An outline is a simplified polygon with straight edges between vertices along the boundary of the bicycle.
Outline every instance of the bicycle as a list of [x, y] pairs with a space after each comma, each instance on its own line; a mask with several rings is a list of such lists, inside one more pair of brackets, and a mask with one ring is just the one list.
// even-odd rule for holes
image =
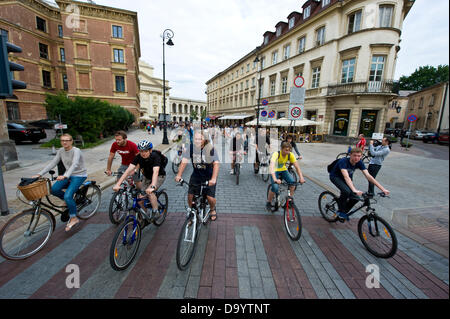
[[[297, 182], [290, 184], [284, 181], [279, 185], [279, 190], [278, 195], [276, 192], [271, 204], [273, 208], [271, 211], [273, 213], [278, 211], [279, 207], [283, 207], [284, 211], [284, 225], [288, 235], [291, 240], [295, 241], [299, 240], [301, 236], [302, 228], [301, 216], [299, 210], [295, 204], [294, 200], [293, 195], [289, 195], [289, 186], [296, 186], [302, 184]], [[269, 192], [271, 190], [272, 184], [269, 184], [267, 190], [266, 198], [268, 198]], [[286, 196], [282, 197], [282, 193], [286, 193]]]
[[[371, 157], [370, 153], [367, 148], [363, 152], [361, 159], [366, 166], [370, 163]], [[336, 157], [336, 159], [340, 159], [342, 158], [349, 157], [350, 155], [351, 147], [350, 145], [347, 151], [348, 152], [339, 153]]]
[[242, 152], [238, 151], [236, 152], [235, 153], [235, 162], [233, 171], [235, 176], [236, 176], [236, 185], [239, 185], [240, 167], [242, 160], [243, 155]]
[[198, 241], [198, 237], [202, 227], [202, 225], [207, 225], [210, 214], [210, 208], [204, 191], [208, 186], [208, 181], [197, 185], [189, 184], [182, 179], [177, 186], [190, 185], [188, 186], [200, 187], [200, 192], [198, 195], [194, 195], [192, 208], [187, 207], [186, 214], [186, 219], [181, 229], [178, 240], [176, 255], [177, 267], [181, 270], [185, 270], [194, 256]]
[[[129, 205], [132, 201], [132, 192], [136, 187], [133, 176], [128, 176], [126, 180], [121, 184], [121, 188], [118, 192], [114, 192], [111, 198], [109, 206], [109, 218], [112, 223], [116, 225], [121, 223], [125, 217], [129, 209]], [[116, 176], [119, 178], [124, 173], [120, 172], [115, 172], [110, 175], [112, 176]]]
[[266, 182], [269, 180], [269, 170], [270, 158], [270, 154], [265, 153], [258, 151], [259, 162], [259, 170], [263, 181]]
[[[44, 197], [30, 201], [24, 201], [19, 195], [18, 198], [23, 202], [32, 206], [32, 208], [24, 210], [13, 217], [0, 229], [0, 254], [5, 258], [11, 260], [20, 260], [25, 259], [39, 252], [48, 242], [56, 227], [56, 219], [50, 209], [64, 215], [67, 211], [66, 206], [60, 206], [52, 202], [48, 194], [44, 196], [49, 204], [42, 201]], [[94, 181], [90, 180], [83, 183], [74, 195], [74, 199], [77, 206], [77, 217], [82, 220], [87, 220], [97, 212], [101, 202], [101, 191]], [[54, 177], [55, 171], [49, 171], [51, 178], [39, 178], [47, 183], [47, 190], [51, 190], [51, 182], [57, 179]]]
[[[298, 177], [292, 163], [288, 162], [286, 163], [286, 167], [288, 171], [291, 175], [295, 183], [299, 182], [298, 181]], [[299, 158], [299, 157], [297, 157], [296, 159], [298, 162]]]
[[[390, 225], [381, 217], [377, 215], [375, 209], [371, 207], [371, 199], [374, 203], [378, 202], [373, 197], [367, 193], [363, 193], [362, 197], [358, 197], [359, 201], [363, 202], [361, 206], [355, 208], [347, 214], [349, 216], [366, 207], [365, 215], [360, 218], [358, 224], [358, 234], [360, 239], [367, 250], [376, 257], [385, 258], [391, 258], [396, 252], [398, 243], [395, 233]], [[330, 222], [337, 222], [335, 221], [346, 222], [341, 218], [339, 218], [337, 214], [338, 208], [336, 195], [328, 191], [324, 191], [319, 195], [318, 203], [320, 212], [324, 219]], [[389, 197], [382, 193], [376, 194], [381, 197]]]
[[181, 164], [182, 158], [183, 147], [181, 146], [180, 145], [177, 149], [177, 154], [174, 158], [172, 162], [172, 170], [175, 175], [178, 173], [179, 165]]
[[110, 264], [113, 269], [117, 271], [126, 270], [133, 261], [137, 253], [140, 243], [142, 229], [151, 224], [153, 224], [158, 227], [161, 226], [165, 219], [167, 214], [168, 204], [168, 197], [164, 188], [155, 192], [158, 204], [158, 215], [154, 216], [149, 216], [144, 209], [139, 206], [138, 202], [143, 201], [144, 208], [151, 208], [150, 202], [147, 196], [139, 197], [139, 195], [147, 195], [146, 192], [134, 187], [131, 191], [133, 202], [132, 208], [130, 208], [124, 221], [114, 236], [110, 249]]

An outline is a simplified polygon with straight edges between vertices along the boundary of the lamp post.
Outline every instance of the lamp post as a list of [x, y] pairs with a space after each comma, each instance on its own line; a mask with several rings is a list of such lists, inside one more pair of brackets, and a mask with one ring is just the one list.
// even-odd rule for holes
[[[256, 115], [257, 123], [256, 134], [256, 138], [258, 138], [259, 122], [259, 115], [260, 109], [259, 104], [261, 96], [261, 79], [262, 67], [260, 66], [259, 74], [258, 87], [258, 93], [257, 108]], [[262, 61], [260, 60], [257, 55], [255, 59], [254, 58], [254, 63], [257, 63]]]
[[[163, 39], [163, 114], [164, 120], [163, 135], [163, 139], [162, 144], [169, 144], [168, 138], [167, 135], [167, 128], [166, 109], [166, 97], [165, 93], [166, 89], [165, 76], [165, 44], [170, 45], [168, 46], [173, 46], [174, 44], [171, 39], [174, 35], [173, 31], [169, 29], [164, 30], [162, 37]], [[168, 39], [167, 43], [165, 43], [166, 38], [167, 39]]]

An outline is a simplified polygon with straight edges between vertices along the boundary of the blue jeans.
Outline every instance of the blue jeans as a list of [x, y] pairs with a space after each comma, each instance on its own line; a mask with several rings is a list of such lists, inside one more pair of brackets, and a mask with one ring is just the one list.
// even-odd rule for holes
[[[73, 197], [76, 192], [82, 184], [86, 179], [87, 177], [72, 176], [61, 181], [58, 181], [54, 183], [51, 190], [51, 194], [65, 201], [69, 210], [70, 217], [76, 217], [77, 213], [77, 209], [76, 204]], [[63, 189], [67, 189], [66, 192], [62, 191]]]
[[[291, 175], [288, 171], [289, 170], [284, 170], [286, 171], [276, 172], [275, 171], [275, 175], [277, 179], [280, 179], [285, 181], [289, 184], [291, 184], [295, 182], [295, 181]], [[271, 188], [272, 192], [278, 194], [279, 189], [279, 185], [273, 181], [272, 175], [270, 175], [270, 181], [272, 185]]]

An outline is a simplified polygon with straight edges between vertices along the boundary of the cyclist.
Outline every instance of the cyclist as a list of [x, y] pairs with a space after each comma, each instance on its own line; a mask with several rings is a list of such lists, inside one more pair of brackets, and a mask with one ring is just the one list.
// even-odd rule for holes
[[359, 200], [355, 195], [360, 196], [364, 193], [358, 190], [354, 185], [352, 180], [353, 178], [353, 174], [356, 169], [360, 169], [368, 181], [376, 185], [381, 191], [387, 195], [389, 195], [389, 191], [386, 189], [370, 175], [361, 159], [362, 155], [362, 150], [358, 148], [353, 148], [350, 152], [350, 156], [338, 160], [331, 170], [329, 176], [332, 183], [340, 190], [341, 194], [337, 201], [338, 205], [338, 216], [342, 219], [349, 220], [347, 214], [351, 209]]
[[364, 134], [359, 134], [359, 140], [356, 145], [356, 148], [362, 149], [363, 153], [366, 145], [366, 139], [364, 138]]
[[141, 189], [145, 191], [150, 201], [152, 208], [152, 217], [158, 217], [159, 214], [158, 209], [158, 203], [154, 192], [159, 189], [164, 182], [165, 181], [166, 173], [162, 164], [162, 157], [156, 152], [152, 151], [153, 147], [152, 143], [146, 140], [143, 140], [139, 142], [137, 146], [139, 153], [133, 160], [113, 188], [115, 192], [119, 191], [121, 183], [130, 175], [134, 173], [137, 170], [142, 170], [143, 178]]
[[295, 142], [293, 140], [293, 136], [291, 135], [287, 135], [285, 141], [289, 143], [290, 143], [290, 144], [292, 148], [296, 153], [298, 156], [298, 158], [296, 158], [301, 160], [303, 158], [300, 153]]
[[179, 182], [186, 167], [190, 160], [193, 166], [193, 172], [190, 178], [188, 193], [188, 204], [191, 209], [192, 207], [194, 194], [198, 194], [200, 191], [200, 186], [190, 186], [193, 184], [197, 185], [208, 181], [208, 186], [206, 190], [207, 199], [210, 207], [210, 219], [214, 222], [217, 218], [215, 193], [217, 180], [220, 166], [218, 155], [216, 151], [208, 141], [207, 137], [201, 130], [196, 130], [194, 134], [194, 143], [193, 150], [186, 149], [183, 154], [183, 158], [174, 181]]
[[[59, 149], [56, 155], [50, 163], [36, 175], [33, 176], [33, 178], [42, 176], [48, 172], [57, 165], [61, 160], [65, 168], [65, 173], [58, 176], [51, 189], [51, 194], [65, 201], [67, 205], [67, 208], [61, 216], [61, 220], [64, 222], [68, 221], [64, 231], [68, 232], [81, 221], [77, 217], [77, 207], [75, 202], [73, 196], [82, 184], [87, 179], [87, 170], [84, 163], [83, 155], [80, 149], [73, 146], [73, 137], [69, 134], [64, 134], [60, 136], [60, 140], [63, 147]], [[67, 189], [64, 193], [63, 189]]]
[[[288, 172], [286, 166], [287, 161], [291, 162], [294, 166], [299, 177], [299, 181], [302, 185], [305, 181], [300, 168], [292, 152], [291, 153], [292, 147], [288, 142], [283, 142], [281, 145], [281, 150], [272, 154], [269, 169], [270, 174], [271, 190], [269, 190], [266, 206], [267, 210], [271, 211], [271, 202], [275, 193], [278, 193], [279, 189], [278, 184], [281, 184], [281, 179], [285, 180], [289, 184], [295, 183], [292, 177]], [[290, 194], [293, 195], [295, 188], [295, 184], [289, 187]]]
[[[132, 161], [139, 152], [137, 146], [134, 142], [127, 140], [127, 134], [123, 131], [117, 131], [115, 134], [115, 142], [111, 145], [110, 152], [107, 163], [106, 173], [109, 177], [111, 174], [111, 168], [114, 157], [116, 152], [120, 155], [122, 160], [118, 171], [121, 175], [127, 169]], [[138, 182], [140, 181], [138, 172], [133, 175], [134, 182]]]
[[236, 160], [237, 154], [237, 153], [246, 154], [245, 149], [245, 142], [240, 132], [236, 131], [235, 135], [231, 141], [230, 146], [230, 156], [232, 161], [231, 164], [231, 169], [230, 174], [234, 176], [234, 168]]
[[[270, 136], [267, 134], [266, 129], [258, 129], [260, 130], [256, 133], [260, 133], [256, 135], [255, 141], [256, 153], [256, 154], [254, 166], [254, 172], [256, 175], [259, 171], [260, 160], [259, 159], [259, 153], [263, 154], [264, 151], [267, 155], [271, 153], [269, 152], [270, 146]], [[261, 141], [261, 144], [262, 148], [260, 151], [258, 145], [260, 144], [259, 141]]]

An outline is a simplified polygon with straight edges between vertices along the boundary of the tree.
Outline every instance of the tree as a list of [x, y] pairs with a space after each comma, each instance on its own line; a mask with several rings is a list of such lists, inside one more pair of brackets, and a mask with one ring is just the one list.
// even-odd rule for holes
[[401, 76], [398, 83], [398, 90], [412, 90], [419, 91], [423, 89], [431, 86], [435, 84], [448, 81], [449, 77], [449, 65], [439, 65], [436, 69], [435, 67], [426, 65], [418, 68], [409, 76]]

